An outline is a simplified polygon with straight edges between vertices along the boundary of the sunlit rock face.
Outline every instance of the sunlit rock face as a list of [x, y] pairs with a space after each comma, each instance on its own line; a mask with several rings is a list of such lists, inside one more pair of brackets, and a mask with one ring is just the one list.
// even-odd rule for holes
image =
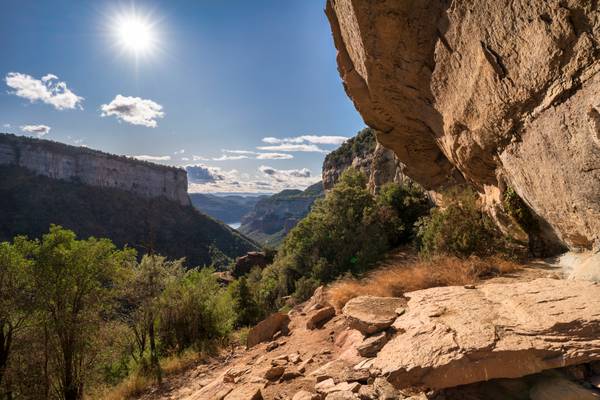
[[146, 197], [163, 197], [184, 205], [189, 205], [190, 201], [187, 192], [187, 175], [184, 170], [112, 155], [80, 147], [70, 146], [55, 142], [19, 137], [12, 135], [0, 134], [0, 165], [14, 165], [23, 167], [40, 175], [68, 181], [75, 181], [94, 186], [120, 189]]
[[466, 179], [490, 202], [498, 201], [507, 187], [512, 187], [539, 217], [545, 242], [557, 248], [562, 244], [574, 249], [600, 247], [600, 11], [596, 1], [512, 0], [445, 1], [432, 0], [328, 0], [326, 7], [338, 53], [338, 66], [346, 90], [367, 124], [379, 131], [378, 140], [396, 153], [400, 161], [406, 165], [405, 173], [429, 189], [438, 189]]

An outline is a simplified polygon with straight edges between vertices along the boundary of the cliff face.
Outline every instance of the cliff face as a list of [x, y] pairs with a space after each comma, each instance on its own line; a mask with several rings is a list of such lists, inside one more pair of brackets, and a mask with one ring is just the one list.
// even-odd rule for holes
[[376, 141], [374, 129], [366, 128], [340, 146], [339, 148], [327, 155], [323, 163], [322, 174], [323, 185], [325, 190], [331, 189], [337, 182], [344, 171], [351, 167], [361, 171], [367, 176], [369, 189], [373, 192], [377, 192], [380, 187], [386, 183], [391, 182], [399, 183], [409, 178], [403, 173], [404, 166], [398, 159], [394, 152], [384, 147]]
[[108, 154], [80, 147], [71, 146], [49, 141], [4, 134], [0, 134], [0, 165], [13, 165], [25, 168], [37, 174], [56, 179], [78, 182], [98, 187], [113, 188], [127, 191], [147, 198], [162, 197], [175, 201], [182, 205], [189, 205], [190, 201], [187, 194], [187, 173], [181, 169], [153, 164], [133, 159]]
[[597, 2], [570, 0], [454, 0], [328, 0], [326, 7], [338, 53], [337, 62], [346, 90], [368, 125], [378, 130], [378, 141], [393, 150], [406, 167], [405, 172], [428, 189], [436, 190], [466, 180], [482, 194], [492, 213], [501, 217], [503, 192], [511, 186], [535, 213], [546, 245], [556, 247], [565, 244], [571, 248], [598, 248], [600, 244], [600, 123], [600, 63], [599, 59], [600, 15]]

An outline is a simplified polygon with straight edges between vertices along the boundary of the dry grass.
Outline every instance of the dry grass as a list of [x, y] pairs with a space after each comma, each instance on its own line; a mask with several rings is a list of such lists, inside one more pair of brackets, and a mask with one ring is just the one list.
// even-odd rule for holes
[[[155, 378], [138, 373], [133, 373], [118, 385], [111, 388], [106, 388], [95, 393], [90, 397], [94, 399], [113, 400], [122, 400], [138, 398], [150, 389], [158, 384]], [[168, 357], [160, 361], [162, 378], [164, 379], [170, 376], [176, 375], [191, 368], [199, 362], [203, 360], [204, 356], [198, 352], [188, 351], [180, 355]]]
[[519, 264], [497, 257], [492, 257], [483, 259], [475, 257], [464, 259], [446, 256], [427, 261], [413, 260], [394, 265], [385, 266], [373, 271], [362, 279], [356, 279], [346, 278], [338, 281], [331, 285], [327, 292], [330, 301], [337, 309], [341, 309], [347, 301], [355, 297], [366, 295], [385, 297], [401, 297], [406, 292], [440, 286], [462, 285], [475, 283], [483, 279], [513, 272], [522, 268]]

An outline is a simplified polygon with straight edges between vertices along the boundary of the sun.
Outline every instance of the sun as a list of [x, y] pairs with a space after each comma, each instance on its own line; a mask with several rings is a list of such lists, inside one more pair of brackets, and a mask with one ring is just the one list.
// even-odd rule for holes
[[137, 56], [150, 54], [154, 51], [157, 45], [157, 36], [152, 23], [148, 19], [134, 13], [129, 13], [117, 17], [114, 21], [114, 25], [113, 29], [116, 39], [118, 45], [125, 51], [132, 53]]

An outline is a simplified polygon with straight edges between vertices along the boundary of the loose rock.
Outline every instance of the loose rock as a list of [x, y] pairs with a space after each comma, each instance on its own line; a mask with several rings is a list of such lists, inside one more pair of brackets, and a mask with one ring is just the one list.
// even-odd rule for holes
[[260, 322], [249, 331], [247, 339], [247, 347], [250, 348], [261, 342], [270, 341], [278, 331], [287, 331], [290, 320], [289, 315], [282, 313], [275, 313]]
[[311, 311], [308, 315], [306, 326], [307, 329], [312, 330], [320, 327], [328, 321], [335, 316], [335, 309], [331, 305], [326, 307]]
[[366, 335], [370, 335], [384, 330], [391, 326], [397, 317], [396, 309], [401, 307], [407, 302], [401, 298], [361, 296], [352, 299], [346, 303], [343, 309], [343, 313], [346, 317], [350, 326]]

